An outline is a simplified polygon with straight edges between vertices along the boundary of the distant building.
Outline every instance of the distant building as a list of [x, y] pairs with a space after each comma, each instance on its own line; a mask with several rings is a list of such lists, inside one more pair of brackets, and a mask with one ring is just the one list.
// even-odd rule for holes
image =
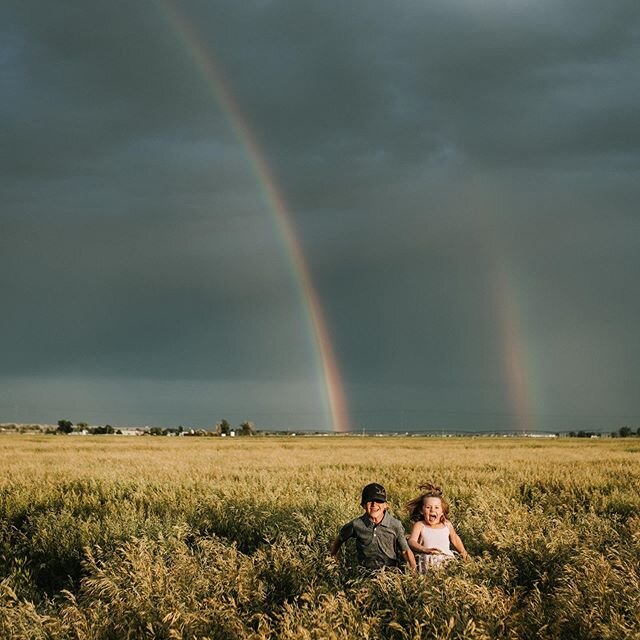
[[124, 436], [138, 436], [143, 434], [143, 430], [136, 428], [121, 428], [123, 427], [119, 428], [120, 434]]

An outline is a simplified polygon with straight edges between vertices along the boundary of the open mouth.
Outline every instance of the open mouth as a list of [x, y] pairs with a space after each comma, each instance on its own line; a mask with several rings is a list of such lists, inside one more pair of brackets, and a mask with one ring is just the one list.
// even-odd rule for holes
[[428, 518], [429, 522], [435, 522], [437, 518], [436, 514], [429, 514]]

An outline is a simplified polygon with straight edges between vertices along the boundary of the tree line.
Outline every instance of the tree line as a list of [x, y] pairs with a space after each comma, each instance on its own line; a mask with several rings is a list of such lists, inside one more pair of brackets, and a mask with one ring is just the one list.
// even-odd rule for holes
[[[252, 421], [244, 421], [238, 427], [234, 427], [228, 420], [224, 419], [216, 423], [214, 430], [198, 429], [186, 429], [181, 425], [176, 428], [172, 428], [152, 427], [147, 430], [142, 430], [142, 433], [154, 436], [166, 436], [170, 435], [191, 436], [210, 436], [214, 437], [235, 436], [252, 436], [258, 433]], [[57, 422], [58, 425], [54, 432], [65, 435], [75, 431], [88, 433], [92, 435], [112, 434], [121, 435], [122, 431], [108, 424], [103, 426], [90, 426], [85, 422], [78, 422], [75, 426], [71, 420], [66, 419], [62, 419]]]
[[[616, 431], [612, 431], [609, 435], [614, 438], [618, 437], [623, 438], [640, 436], [640, 427], [634, 430], [634, 429], [628, 426], [622, 426]], [[568, 435], [569, 437], [588, 438], [601, 436], [600, 432], [580, 430], [578, 431], [569, 431]]]

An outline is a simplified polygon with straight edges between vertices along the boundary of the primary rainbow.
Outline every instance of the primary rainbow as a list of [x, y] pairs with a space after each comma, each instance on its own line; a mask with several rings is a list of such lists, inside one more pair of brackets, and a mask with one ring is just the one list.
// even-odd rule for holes
[[211, 53], [205, 49], [191, 24], [177, 9], [173, 0], [160, 0], [165, 9], [168, 20], [189, 52], [228, 119], [232, 129], [246, 151], [251, 166], [282, 238], [305, 309], [325, 390], [327, 407], [334, 431], [345, 432], [350, 430], [349, 415], [341, 377], [324, 314], [287, 207], [254, 135], [236, 102], [229, 86], [226, 82]]

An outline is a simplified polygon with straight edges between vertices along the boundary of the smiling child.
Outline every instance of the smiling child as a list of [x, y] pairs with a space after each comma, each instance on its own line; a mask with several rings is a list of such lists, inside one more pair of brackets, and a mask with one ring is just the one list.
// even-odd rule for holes
[[450, 542], [464, 559], [467, 560], [467, 553], [463, 543], [448, 518], [449, 506], [442, 494], [441, 488], [431, 484], [420, 486], [424, 493], [409, 502], [407, 506], [411, 511], [411, 517], [415, 522], [409, 540], [409, 546], [417, 555], [417, 564], [419, 573], [427, 573], [430, 568], [454, 558]]
[[374, 570], [399, 566], [399, 554], [402, 554], [412, 570], [416, 568], [414, 555], [408, 545], [403, 526], [400, 521], [393, 517], [388, 511], [386, 491], [382, 484], [372, 483], [365, 486], [362, 492], [361, 505], [365, 510], [364, 514], [343, 526], [339, 534], [332, 544], [330, 551], [332, 555], [336, 555], [342, 544], [351, 538], [355, 538], [357, 555], [359, 564], [368, 570]]

